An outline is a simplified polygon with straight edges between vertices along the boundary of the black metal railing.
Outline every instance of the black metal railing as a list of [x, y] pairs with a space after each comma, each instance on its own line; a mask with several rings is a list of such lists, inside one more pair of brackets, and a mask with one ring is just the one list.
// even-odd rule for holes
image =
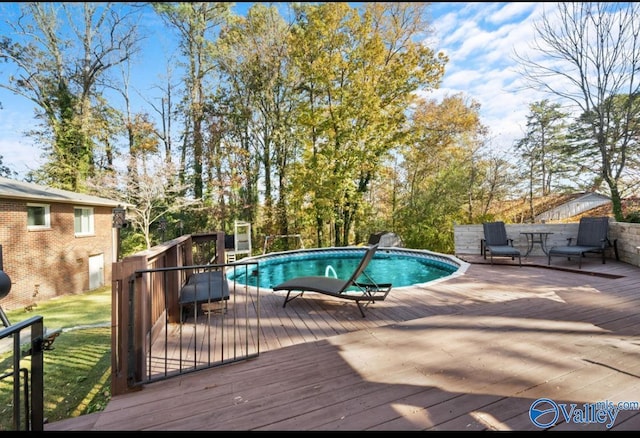
[[112, 395], [124, 394], [143, 384], [210, 367], [253, 358], [260, 353], [260, 288], [239, 284], [224, 273], [242, 269], [245, 275], [258, 276], [258, 262], [227, 262], [225, 254], [225, 234], [221, 230], [193, 235], [185, 235], [124, 258], [112, 266], [112, 351], [111, 384]]
[[[14, 430], [44, 431], [44, 389], [43, 352], [46, 346], [46, 340], [43, 335], [44, 331], [43, 316], [35, 316], [26, 320], [10, 325], [0, 330], [0, 343], [12, 338], [12, 356], [11, 365], [7, 371], [0, 375], [0, 381], [12, 380], [12, 413]], [[28, 356], [30, 360], [21, 363], [22, 359]]]
[[[239, 262], [230, 263], [154, 268], [136, 270], [128, 281], [130, 326], [129, 339], [129, 386], [135, 386], [165, 379], [194, 371], [244, 360], [258, 356], [260, 349], [260, 287], [247, 286], [228, 279], [226, 273], [230, 271], [243, 271], [245, 279], [250, 275], [258, 275], [258, 262]], [[137, 332], [144, 327], [151, 327], [143, 346], [135, 342]], [[171, 296], [176, 280], [179, 284], [177, 297]], [[151, 319], [141, 320], [132, 315], [146, 315]], [[142, 294], [150, 299], [138, 299]], [[179, 317], [170, 316], [177, 311]], [[142, 304], [145, 308], [135, 309]], [[152, 315], [160, 315], [156, 320]]]

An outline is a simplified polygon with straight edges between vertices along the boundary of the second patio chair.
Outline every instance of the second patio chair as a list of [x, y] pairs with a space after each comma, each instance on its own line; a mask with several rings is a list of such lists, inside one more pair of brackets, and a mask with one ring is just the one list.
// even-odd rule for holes
[[483, 223], [484, 237], [484, 243], [482, 251], [484, 257], [486, 260], [486, 253], [489, 252], [491, 264], [493, 264], [493, 256], [497, 256], [510, 257], [513, 261], [517, 256], [521, 267], [521, 254], [519, 250], [513, 246], [513, 239], [507, 238], [506, 228], [504, 222], [500, 221], [495, 222], [487, 222]]
[[550, 265], [552, 256], [565, 256], [570, 260], [571, 256], [578, 257], [578, 267], [581, 268], [582, 259], [586, 253], [601, 253], [602, 257], [602, 263], [605, 264], [605, 250], [612, 245], [618, 260], [617, 243], [615, 240], [613, 246], [608, 238], [608, 217], [584, 217], [580, 219], [577, 236], [573, 245], [573, 238], [569, 238], [566, 246], [555, 246], [549, 249], [548, 256], [548, 265]]

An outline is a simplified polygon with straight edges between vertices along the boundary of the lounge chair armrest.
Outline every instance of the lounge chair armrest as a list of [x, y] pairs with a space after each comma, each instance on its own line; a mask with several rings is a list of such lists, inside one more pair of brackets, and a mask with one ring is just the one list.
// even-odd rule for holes
[[366, 295], [374, 295], [382, 292], [385, 297], [388, 294], [392, 287], [392, 283], [370, 283], [354, 282], [353, 285], [358, 287], [362, 289]]
[[373, 290], [384, 290], [388, 289], [392, 287], [392, 283], [372, 283], [354, 282], [353, 284], [357, 286]]

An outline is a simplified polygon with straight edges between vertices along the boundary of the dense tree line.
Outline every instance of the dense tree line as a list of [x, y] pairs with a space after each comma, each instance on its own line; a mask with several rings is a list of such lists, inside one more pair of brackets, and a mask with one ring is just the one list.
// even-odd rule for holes
[[[609, 108], [607, 123], [620, 134], [615, 143], [624, 148], [635, 146], [635, 94], [609, 88], [607, 97], [588, 107], [567, 133], [561, 109], [545, 101], [532, 105], [526, 136], [515, 146], [524, 159], [513, 165], [496, 153], [479, 116], [479, 104], [463, 95], [448, 96], [439, 102], [420, 97], [439, 86], [448, 58], [423, 42], [429, 34], [428, 3], [364, 3], [355, 8], [348, 3], [290, 3], [286, 11], [265, 3], [254, 3], [242, 17], [232, 13], [231, 3], [194, 2], [188, 3], [20, 3], [21, 16], [11, 22], [13, 33], [0, 39], [0, 73], [4, 63], [14, 71], [0, 85], [34, 102], [39, 125], [29, 133], [42, 147], [47, 163], [28, 176], [31, 180], [70, 190], [94, 192], [133, 204], [133, 229], [128, 231], [130, 250], [152, 245], [154, 227], [161, 218], [168, 221], [169, 234], [223, 229], [230, 233], [235, 219], [254, 223], [254, 236], [302, 234], [310, 247], [364, 243], [370, 233], [385, 230], [398, 232], [408, 246], [453, 252], [453, 223], [476, 223], [491, 217], [494, 206], [502, 200], [549, 193], [576, 168], [575, 156], [583, 168], [589, 150], [605, 150], [610, 138], [597, 142], [604, 107]], [[176, 39], [178, 50], [166, 65], [166, 82], [156, 84], [162, 99], [149, 101], [147, 112], [132, 113], [129, 70], [145, 34], [139, 24], [141, 17], [152, 12]], [[629, 154], [613, 170], [609, 162], [587, 168], [603, 178], [614, 193], [622, 171], [631, 161]]]

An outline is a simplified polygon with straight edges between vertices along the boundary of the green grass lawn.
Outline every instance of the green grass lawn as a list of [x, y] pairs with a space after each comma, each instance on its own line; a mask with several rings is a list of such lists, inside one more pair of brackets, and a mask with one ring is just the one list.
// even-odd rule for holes
[[[110, 398], [111, 334], [111, 287], [106, 287], [97, 290], [77, 295], [70, 295], [41, 302], [29, 312], [22, 310], [5, 311], [9, 321], [14, 324], [34, 316], [42, 316], [45, 329], [62, 329], [61, 333], [52, 345], [53, 349], [44, 351], [44, 418], [51, 422], [103, 410]], [[0, 430], [14, 430], [12, 415], [13, 399], [13, 381], [11, 376], [0, 381]], [[10, 371], [14, 354], [10, 351], [0, 353], [0, 375]], [[21, 359], [21, 366], [28, 368], [29, 356]]]

